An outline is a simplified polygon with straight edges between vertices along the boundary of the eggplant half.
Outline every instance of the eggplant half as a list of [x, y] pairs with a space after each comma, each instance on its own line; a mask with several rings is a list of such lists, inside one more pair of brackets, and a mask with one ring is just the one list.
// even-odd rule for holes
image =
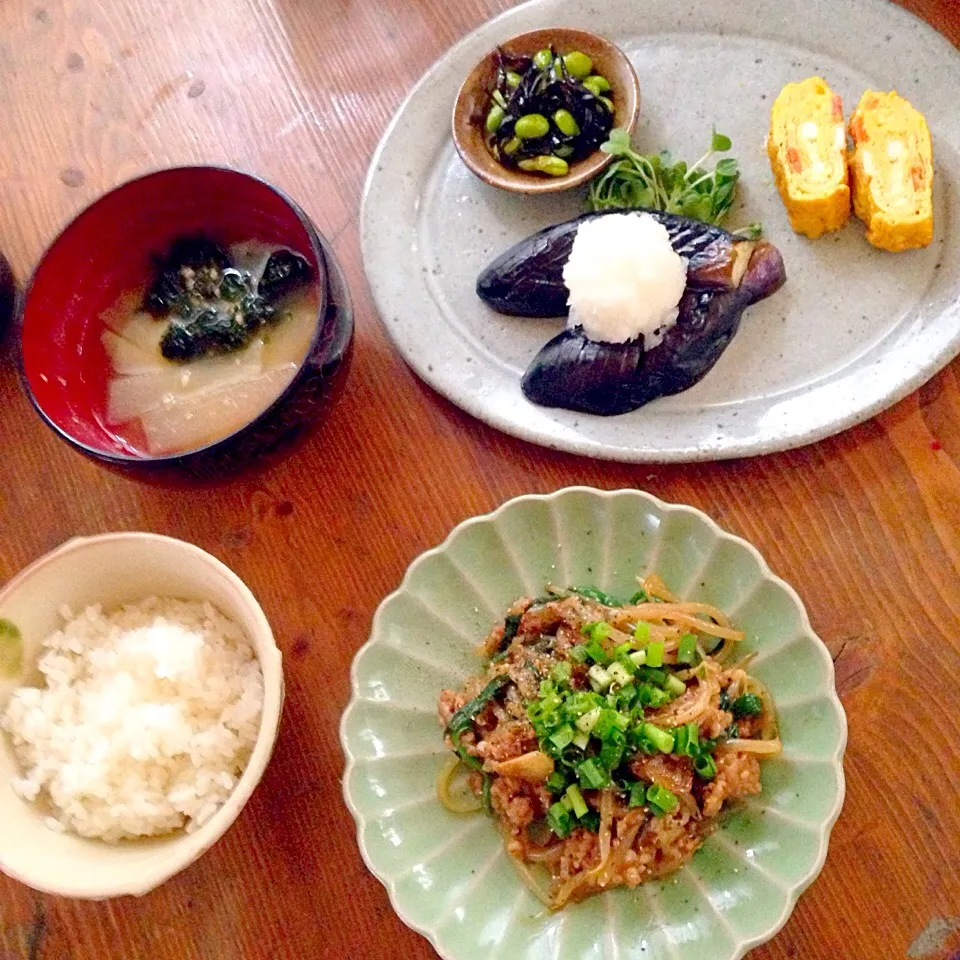
[[585, 221], [615, 213], [647, 213], [666, 227], [672, 247], [688, 264], [687, 289], [729, 290], [738, 286], [755, 245], [753, 241], [741, 240], [719, 227], [685, 217], [656, 210], [635, 210], [611, 209], [587, 214], [544, 229], [513, 246], [488, 265], [477, 278], [476, 291], [480, 299], [499, 312], [510, 315], [540, 318], [566, 315], [568, 292], [563, 280], [563, 269], [569, 257], [578, 228]]
[[[743, 309], [779, 290], [786, 278], [782, 256], [770, 242], [740, 240], [718, 227], [658, 211], [647, 211], [667, 227], [674, 250], [688, 261], [688, 276], [676, 324], [666, 331], [659, 345], [645, 350], [642, 336], [623, 344], [590, 340], [579, 326], [564, 330], [545, 345], [531, 363], [522, 380], [522, 392], [532, 403], [601, 415], [615, 415], [634, 410], [652, 400], [688, 389], [712, 368], [737, 331]], [[511, 248], [484, 270], [477, 282], [478, 295], [498, 311], [518, 316], [547, 317], [566, 314], [568, 292], [561, 276], [580, 222], [602, 213], [587, 215], [543, 230]]]

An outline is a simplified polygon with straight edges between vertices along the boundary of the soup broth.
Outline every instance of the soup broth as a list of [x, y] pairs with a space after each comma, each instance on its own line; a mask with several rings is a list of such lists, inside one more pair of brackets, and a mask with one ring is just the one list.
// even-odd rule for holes
[[[270, 319], [245, 332], [246, 342], [236, 346], [217, 345], [190, 359], [169, 359], [163, 354], [171, 324], [183, 321], [174, 313], [164, 316], [143, 308], [150, 295], [149, 289], [134, 292], [103, 316], [103, 342], [111, 364], [105, 412], [106, 424], [134, 448], [144, 447], [151, 456], [186, 452], [208, 445], [237, 431], [269, 407], [291, 383], [312, 342], [318, 319], [319, 291], [314, 277], [274, 300]], [[254, 292], [272, 254], [284, 249], [250, 241], [226, 249], [232, 267], [249, 277]]]

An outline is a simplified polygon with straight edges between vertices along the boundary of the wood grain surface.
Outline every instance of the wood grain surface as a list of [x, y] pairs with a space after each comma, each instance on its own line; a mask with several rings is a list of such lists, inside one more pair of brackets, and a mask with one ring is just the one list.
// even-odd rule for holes
[[[1, 0], [0, 5], [0, 244], [22, 281], [63, 223], [104, 190], [147, 169], [198, 161], [230, 164], [258, 173], [297, 197], [334, 245], [350, 280], [357, 312], [356, 350], [346, 389], [335, 410], [292, 457], [215, 488], [173, 488], [104, 469], [73, 451], [42, 424], [20, 389], [11, 335], [0, 346], [0, 582], [70, 536], [122, 529], [157, 531], [192, 540], [227, 562], [258, 594], [285, 654], [288, 701], [274, 761], [236, 826], [196, 865], [145, 898], [90, 904], [43, 896], [0, 876], [0, 957], [36, 959], [429, 958], [432, 948], [396, 918], [380, 885], [363, 867], [341, 794], [338, 720], [349, 693], [348, 668], [377, 604], [420, 551], [439, 542], [454, 524], [520, 493], [551, 491], [571, 483], [641, 487], [667, 500], [692, 504], [757, 545], [777, 573], [796, 586], [836, 659], [838, 684], [850, 721], [847, 800], [823, 872], [780, 934], [750, 956], [760, 959], [960, 958], [960, 878], [960, 362], [955, 362], [915, 394], [863, 426], [797, 452], [742, 461], [686, 466], [618, 466], [538, 449], [487, 428], [435, 395], [407, 369], [385, 339], [364, 283], [356, 220], [366, 163], [386, 122], [414, 81], [454, 41], [509, 4], [504, 0], [127, 0]], [[912, 0], [907, 5], [960, 45], [958, 0]]]

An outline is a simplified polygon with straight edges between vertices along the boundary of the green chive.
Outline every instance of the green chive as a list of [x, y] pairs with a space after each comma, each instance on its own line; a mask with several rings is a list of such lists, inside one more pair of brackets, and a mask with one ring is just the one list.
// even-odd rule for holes
[[596, 663], [601, 665], [605, 665], [611, 662], [611, 658], [597, 637], [591, 636], [585, 645], [588, 657]]
[[646, 795], [647, 785], [641, 781], [637, 781], [632, 784], [630, 788], [628, 806], [632, 808], [645, 806], [646, 801]]
[[576, 722], [577, 729], [586, 734], [591, 734], [596, 726], [603, 712], [600, 707], [596, 707], [581, 716]]
[[552, 793], [556, 794], [565, 791], [567, 784], [566, 777], [557, 770], [546, 780], [546, 786]]
[[581, 785], [586, 789], [600, 789], [609, 785], [609, 778], [607, 773], [602, 769], [594, 758], [588, 758], [577, 765], [576, 771]]
[[678, 806], [679, 802], [678, 797], [669, 790], [657, 784], [653, 784], [647, 789], [646, 796], [647, 800], [654, 812], [658, 815], [666, 814], [671, 812]]
[[580, 789], [576, 784], [570, 784], [566, 791], [566, 795], [571, 801], [573, 813], [578, 819], [584, 816], [589, 810]]
[[642, 732], [656, 747], [662, 753], [672, 753], [674, 746], [674, 738], [673, 734], [649, 722], [645, 722], [642, 726]]
[[639, 667], [645, 665], [647, 655], [646, 650], [639, 650], [629, 654], [629, 658], [634, 667]]
[[554, 664], [551, 671], [551, 677], [558, 685], [566, 682], [570, 680], [572, 670], [570, 662], [565, 661], [561, 661]]
[[686, 684], [675, 675], [671, 674], [667, 676], [665, 687], [666, 692], [670, 694], [674, 697], [680, 697], [686, 690]]
[[560, 752], [573, 741], [575, 734], [573, 727], [569, 724], [565, 724], [548, 737], [549, 742]]
[[604, 667], [599, 664], [594, 664], [588, 672], [588, 676], [593, 689], [598, 692], [605, 692], [610, 686], [612, 682], [612, 678], [610, 674]]
[[633, 678], [633, 672], [629, 670], [620, 662], [614, 662], [607, 669], [607, 671], [614, 682], [616, 682], [621, 687], [631, 682]]
[[569, 659], [577, 663], [582, 663], [587, 659], [588, 655], [585, 645], [581, 644], [577, 644], [569, 648], [567, 652]]
[[663, 663], [664, 647], [663, 641], [651, 641], [648, 645], [646, 650], [647, 656], [646, 662], [648, 666], [655, 668], [661, 667]]
[[677, 653], [677, 661], [686, 664], [692, 664], [696, 657], [697, 652], [696, 647], [697, 640], [695, 635], [691, 633], [686, 633], [681, 636]]
[[707, 754], [701, 754], [694, 759], [694, 769], [698, 776], [707, 780], [714, 778], [717, 771], [714, 758]]
[[572, 821], [569, 813], [562, 803], [558, 802], [553, 804], [548, 811], [546, 817], [546, 821], [555, 834], [562, 839], [569, 835], [572, 828]]

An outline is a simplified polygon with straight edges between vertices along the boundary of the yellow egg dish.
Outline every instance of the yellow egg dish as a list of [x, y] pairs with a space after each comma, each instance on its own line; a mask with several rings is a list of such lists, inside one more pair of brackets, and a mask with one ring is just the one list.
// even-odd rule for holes
[[787, 84], [776, 98], [771, 113], [771, 126], [767, 144], [772, 169], [793, 230], [813, 238], [842, 227], [850, 216], [850, 196], [842, 102], [821, 77], [811, 77], [801, 82]]
[[851, 158], [851, 171], [855, 213], [866, 224], [868, 241], [879, 249], [898, 251], [927, 246], [933, 237], [932, 186], [933, 182], [932, 145], [929, 130], [923, 115], [895, 91], [887, 93], [869, 90], [864, 93], [850, 120], [850, 130], [855, 145]]

